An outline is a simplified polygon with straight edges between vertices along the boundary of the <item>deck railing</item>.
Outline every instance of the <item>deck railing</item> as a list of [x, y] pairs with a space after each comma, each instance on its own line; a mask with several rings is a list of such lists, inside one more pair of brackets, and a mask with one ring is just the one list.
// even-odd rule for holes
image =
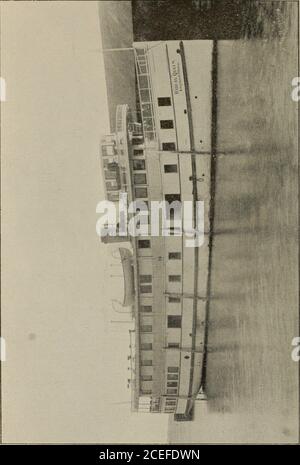
[[140, 104], [142, 120], [143, 124], [143, 131], [145, 140], [150, 142], [156, 140], [156, 131], [154, 114], [153, 105], [153, 101], [150, 76], [148, 59], [147, 54], [147, 48], [142, 47], [136, 47], [134, 50], [135, 58], [135, 62], [138, 86]]

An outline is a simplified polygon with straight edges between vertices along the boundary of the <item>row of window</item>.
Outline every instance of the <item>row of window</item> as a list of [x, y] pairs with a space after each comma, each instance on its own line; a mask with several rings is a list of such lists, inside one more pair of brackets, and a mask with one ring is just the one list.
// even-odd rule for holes
[[[143, 185], [147, 184], [147, 178], [146, 173], [134, 173], [133, 176], [133, 181], [135, 185]], [[134, 159], [132, 163], [132, 167], [134, 171], [145, 171], [146, 169], [146, 164], [144, 159]]]
[[[146, 168], [145, 160], [143, 159], [134, 159], [132, 163], [133, 169], [135, 171], [144, 171]], [[164, 164], [164, 171], [166, 174], [171, 173], [176, 173], [178, 172], [178, 168], [177, 164]], [[113, 177], [109, 178], [105, 178], [108, 179], [116, 179]], [[115, 174], [110, 175], [113, 176], [115, 176]]]
[[[162, 145], [162, 151], [176, 151], [176, 144], [173, 142], [163, 142]], [[144, 150], [135, 148], [133, 151], [134, 156], [143, 156], [144, 154]], [[134, 145], [139, 145], [141, 144], [141, 140], [133, 139], [132, 142], [136, 144]]]
[[[152, 275], [140, 275], [140, 284], [143, 284], [152, 282]], [[181, 281], [181, 275], [170, 275], [168, 276], [168, 280], [170, 283], [174, 283], [176, 282], [180, 283]], [[143, 293], [150, 293], [153, 291], [151, 290], [143, 290], [143, 286], [140, 286], [140, 292]], [[150, 279], [149, 276], [151, 277], [151, 281]], [[146, 280], [148, 280], [149, 278], [149, 281]], [[152, 289], [152, 286], [151, 287]]]
[[[153, 350], [152, 343], [153, 342], [142, 342], [141, 345], [141, 350], [149, 351], [147, 350]], [[150, 366], [152, 365], [152, 361], [151, 359], [145, 360], [146, 359], [142, 360], [142, 364], [145, 366]], [[168, 377], [170, 373], [171, 374], [179, 372], [177, 367], [175, 371], [168, 371]], [[178, 379], [176, 378], [167, 378], [170, 379]], [[180, 322], [181, 324], [181, 320], [180, 318]], [[168, 367], [171, 368], [172, 370], [172, 367]], [[172, 342], [171, 344], [173, 344]]]
[[[173, 379], [168, 377], [172, 375], [177, 377], [176, 378], [172, 378], [177, 380], [176, 382], [176, 386], [178, 386], [178, 381], [179, 367], [175, 366], [169, 366], [167, 370], [168, 374], [167, 373], [168, 378], [166, 379]], [[177, 394], [177, 387], [171, 387], [171, 386], [167, 388], [167, 394]], [[141, 379], [143, 381], [150, 381], [152, 380], [152, 376], [150, 375], [143, 375]], [[151, 389], [142, 389], [141, 392], [144, 395], [151, 395], [152, 391]], [[167, 398], [166, 400], [167, 402], [171, 400]], [[170, 384], [169, 380], [168, 382], [167, 380], [167, 384]]]
[[[147, 283], [151, 283], [152, 281], [152, 275], [146, 275], [142, 274], [139, 276], [139, 280], [141, 284]], [[168, 278], [169, 282], [181, 282], [181, 275], [169, 275]], [[174, 257], [171, 258], [178, 258], [178, 256]]]
[[[176, 388], [168, 388], [167, 391], [167, 395], [176, 395], [178, 393], [178, 389]], [[152, 390], [150, 389], [142, 389], [141, 392], [143, 395], [150, 395], [152, 394]]]
[[[151, 313], [152, 311], [152, 305], [141, 305], [140, 310], [141, 312], [146, 313]], [[180, 303], [181, 301], [181, 297], [179, 296], [168, 296], [168, 302], [171, 303]]]
[[[136, 187], [135, 190], [135, 197], [138, 198], [147, 198], [148, 196], [148, 194], [147, 187]], [[169, 203], [173, 203], [171, 202], [176, 201], [180, 202], [181, 200], [181, 195], [179, 194], [165, 194], [165, 201]]]
[[[181, 328], [182, 319], [181, 315], [168, 315], [167, 318], [167, 327], [170, 328]], [[152, 325], [148, 324], [144, 325], [141, 325], [140, 328], [141, 333], [152, 333], [153, 327], [152, 329]], [[179, 344], [175, 343], [169, 343], [168, 347], [171, 348], [179, 348]]]
[[167, 374], [168, 378], [167, 378], [168, 380], [171, 373], [174, 376], [176, 376], [176, 378], [172, 378], [170, 379], [174, 379], [178, 380], [179, 371], [179, 367], [177, 366], [169, 366], [167, 369]]
[[[143, 113], [143, 122], [147, 121], [147, 119], [152, 118], [152, 110], [147, 108], [151, 106], [151, 96], [149, 87], [149, 80], [147, 74], [143, 75], [140, 75], [139, 78], [140, 94], [142, 103]], [[172, 102], [170, 97], [158, 97], [158, 106], [171, 106]], [[174, 122], [171, 120], [160, 120], [161, 128], [174, 128], [170, 124]]]
[[[152, 292], [152, 276], [150, 275], [140, 275], [140, 293], [143, 294], [151, 294]], [[180, 283], [181, 281], [181, 275], [169, 275], [167, 280], [171, 283]]]
[[[153, 360], [151, 359], [142, 359], [141, 362], [141, 366], [150, 367], [153, 365]], [[168, 374], [167, 377], [168, 381], [171, 381], [178, 380], [178, 375], [177, 373], [175, 374]], [[177, 343], [168, 343], [168, 348], [179, 348], [181, 344]]]
[[[147, 184], [147, 177], [146, 173], [134, 173], [133, 176], [133, 181], [136, 186], [143, 185]], [[164, 172], [168, 174], [173, 173], [177, 173], [177, 164], [166, 164], [168, 165], [164, 165]], [[133, 166], [134, 171], [135, 170], [140, 170], [145, 169], [145, 167], [144, 160], [140, 159], [142, 160], [134, 160], [134, 162], [139, 162], [135, 164]], [[147, 190], [145, 187], [144, 189], [138, 188], [135, 190], [136, 197], [140, 197], [143, 198], [147, 197]], [[138, 192], [142, 192], [142, 195], [139, 195]], [[139, 189], [141, 189], [141, 190], [136, 190]]]
[[[138, 248], [141, 249], [147, 249], [151, 247], [151, 241], [148, 239], [139, 239], [138, 242]], [[168, 255], [168, 259], [173, 260], [180, 260], [181, 258], [181, 252], [169, 252]]]

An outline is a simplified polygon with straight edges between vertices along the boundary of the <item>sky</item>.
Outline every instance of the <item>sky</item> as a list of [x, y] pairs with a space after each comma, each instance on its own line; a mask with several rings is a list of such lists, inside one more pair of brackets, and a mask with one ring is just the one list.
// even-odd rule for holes
[[6, 102], [1, 105], [2, 211], [2, 334], [6, 342], [6, 360], [2, 368], [3, 442], [73, 442], [109, 443], [114, 442], [166, 442], [168, 416], [130, 413], [130, 391], [127, 386], [130, 323], [111, 323], [112, 320], [126, 320], [127, 316], [113, 312], [111, 299], [122, 300], [123, 286], [120, 263], [113, 256], [113, 248], [100, 243], [96, 233], [96, 204], [103, 199], [102, 177], [100, 172], [99, 143], [102, 134], [109, 132], [109, 122], [97, 2], [1, 2], [1, 75], [6, 81]]

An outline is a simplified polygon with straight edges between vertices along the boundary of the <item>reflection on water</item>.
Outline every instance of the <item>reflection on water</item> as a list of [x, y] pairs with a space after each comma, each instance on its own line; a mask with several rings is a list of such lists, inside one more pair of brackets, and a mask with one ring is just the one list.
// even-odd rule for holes
[[245, 39], [234, 41], [220, 41], [218, 45], [218, 150], [216, 186], [215, 231], [212, 261], [212, 296], [210, 305], [206, 383], [208, 403], [197, 403], [194, 422], [176, 424], [170, 419], [170, 442], [260, 442], [269, 441], [292, 442], [298, 440], [298, 364], [291, 360], [291, 341], [298, 333], [298, 253], [297, 123], [296, 105], [290, 98], [292, 77], [297, 76], [297, 5], [292, 2], [252, 2], [258, 19], [256, 25], [251, 22], [245, 30]]

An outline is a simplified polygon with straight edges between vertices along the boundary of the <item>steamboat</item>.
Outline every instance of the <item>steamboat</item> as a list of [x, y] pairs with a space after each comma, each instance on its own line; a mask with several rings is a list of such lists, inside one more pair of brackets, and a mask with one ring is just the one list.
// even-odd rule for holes
[[173, 414], [176, 421], [191, 420], [194, 403], [203, 393], [204, 387], [210, 255], [213, 161], [214, 95], [215, 78], [214, 73], [215, 42], [207, 40], [189, 41], [138, 42], [133, 44], [135, 60], [137, 91], [137, 109], [133, 112], [126, 103], [117, 106], [114, 132], [103, 137], [101, 141], [101, 159], [107, 200], [118, 203], [120, 193], [126, 193], [128, 202], [137, 201], [147, 206], [153, 201], [179, 202], [190, 201], [194, 204], [199, 200], [204, 201], [204, 242], [201, 246], [185, 247], [185, 236], [177, 234], [171, 218], [169, 235], [139, 235], [135, 237], [117, 234], [113, 236], [103, 230], [102, 241], [106, 243], [118, 243], [124, 278], [124, 307], [131, 307], [134, 320], [134, 340], [132, 344], [132, 409], [136, 411]]

